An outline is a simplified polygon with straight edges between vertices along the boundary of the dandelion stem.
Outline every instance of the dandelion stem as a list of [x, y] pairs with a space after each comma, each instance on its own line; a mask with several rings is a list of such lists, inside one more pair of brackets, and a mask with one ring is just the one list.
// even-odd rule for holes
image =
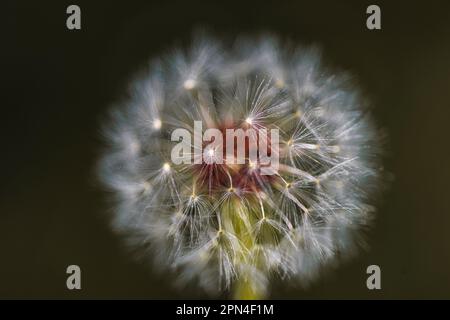
[[262, 291], [257, 289], [254, 282], [248, 277], [243, 277], [237, 280], [236, 280], [234, 289], [233, 298], [237, 300], [255, 300], [264, 299], [264, 295]]

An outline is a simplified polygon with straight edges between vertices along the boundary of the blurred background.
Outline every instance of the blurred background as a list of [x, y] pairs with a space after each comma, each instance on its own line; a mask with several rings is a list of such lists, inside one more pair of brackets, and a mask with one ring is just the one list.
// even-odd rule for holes
[[[242, 33], [271, 32], [300, 43], [321, 45], [328, 63], [352, 72], [373, 103], [375, 120], [390, 134], [384, 168], [395, 177], [379, 204], [376, 223], [369, 236], [370, 249], [305, 290], [281, 284], [274, 286], [271, 299], [336, 298], [382, 299], [450, 298], [450, 155], [449, 151], [450, 87], [450, 2], [446, 1], [279, 1], [94, 1], [7, 1], [2, 4], [0, 27], [1, 103], [0, 274], [0, 298], [206, 298], [204, 294], [188, 289], [179, 292], [171, 285], [169, 275], [156, 275], [150, 266], [135, 261], [108, 225], [109, 208], [95, 175], [95, 165], [101, 150], [99, 123], [111, 105], [123, 96], [129, 79], [148, 59], [169, 50], [173, 45], [187, 43], [196, 27], [204, 27], [214, 33], [231, 39]], [[66, 287], [66, 267], [72, 264], [80, 265], [82, 272], [82, 291], [69, 291]], [[81, 7], [82, 30], [72, 32], [66, 28], [66, 7], [74, 3]], [[372, 32], [366, 28], [366, 7], [377, 3], [381, 8], [382, 30]], [[381, 290], [369, 291], [366, 286], [366, 267], [372, 264], [381, 266]]]

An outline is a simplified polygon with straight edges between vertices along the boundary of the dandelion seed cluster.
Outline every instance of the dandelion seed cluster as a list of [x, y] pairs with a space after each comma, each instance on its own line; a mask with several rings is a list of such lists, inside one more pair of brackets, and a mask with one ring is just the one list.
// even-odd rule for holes
[[[319, 49], [311, 48], [284, 48], [276, 38], [261, 40], [242, 39], [229, 49], [210, 39], [196, 40], [190, 49], [177, 51], [162, 60], [152, 61], [144, 72], [132, 82], [129, 99], [114, 110], [105, 130], [108, 145], [99, 167], [101, 179], [112, 190], [115, 197], [114, 227], [125, 234], [131, 246], [141, 248], [142, 255], [151, 259], [159, 266], [174, 271], [180, 283], [195, 282], [208, 291], [215, 292], [234, 289], [238, 297], [260, 297], [266, 295], [271, 278], [296, 279], [305, 286], [316, 278], [327, 267], [355, 252], [362, 242], [361, 231], [370, 224], [373, 208], [368, 203], [377, 186], [379, 150], [377, 132], [373, 126], [361, 95], [345, 73], [328, 72], [322, 65]], [[279, 168], [275, 175], [261, 176], [257, 163], [248, 161], [244, 164], [172, 164], [170, 156], [175, 142], [171, 141], [171, 134], [177, 127], [193, 131], [194, 121], [202, 121], [204, 128], [231, 128], [278, 129], [280, 133]]]

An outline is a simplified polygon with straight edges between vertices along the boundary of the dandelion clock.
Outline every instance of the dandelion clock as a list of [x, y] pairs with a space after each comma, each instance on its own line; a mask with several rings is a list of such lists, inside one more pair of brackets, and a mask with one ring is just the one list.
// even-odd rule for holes
[[161, 269], [174, 274], [177, 284], [193, 284], [211, 294], [229, 293], [231, 297], [244, 299], [267, 298], [273, 281], [285, 281], [305, 287], [364, 245], [364, 232], [374, 218], [371, 200], [378, 184], [380, 154], [378, 132], [371, 121], [366, 102], [348, 74], [329, 70], [323, 66], [320, 50], [308, 47], [289, 47], [271, 36], [254, 39], [241, 39], [230, 47], [208, 37], [193, 41], [191, 46], [154, 59], [130, 84], [129, 97], [114, 108], [104, 126], [104, 134], [107, 146], [99, 165], [99, 175], [113, 196], [112, 222], [127, 244]]

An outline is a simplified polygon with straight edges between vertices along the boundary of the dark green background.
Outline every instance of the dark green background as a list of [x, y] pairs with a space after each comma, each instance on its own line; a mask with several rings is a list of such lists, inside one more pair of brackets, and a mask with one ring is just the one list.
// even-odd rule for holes
[[[169, 277], [155, 275], [148, 266], [134, 262], [108, 227], [108, 209], [102, 192], [95, 179], [94, 167], [100, 152], [99, 123], [109, 106], [122, 96], [129, 77], [150, 57], [160, 54], [179, 41], [187, 42], [195, 26], [203, 26], [221, 35], [232, 37], [243, 32], [269, 31], [302, 43], [322, 45], [328, 62], [353, 72], [374, 104], [374, 115], [379, 125], [390, 134], [385, 166], [395, 177], [379, 205], [377, 222], [369, 238], [371, 250], [322, 279], [307, 291], [291, 288], [283, 284], [273, 290], [272, 298], [450, 298], [449, 120], [450, 112], [450, 6], [448, 1], [392, 1], [388, 2], [342, 1], [203, 1], [51, 1], [6, 2], [1, 5], [0, 51], [1, 77], [1, 119], [0, 266], [0, 298], [199, 298], [203, 296], [189, 290], [180, 292], [171, 287]], [[382, 31], [370, 31], [365, 28], [366, 6], [373, 3], [380, 4], [382, 11]], [[71, 263], [82, 267], [82, 291], [67, 291], [65, 269]], [[82, 31], [66, 30], [66, 6], [74, 3], [80, 5], [82, 12]], [[382, 269], [382, 291], [369, 291], [366, 287], [366, 266], [377, 263]]]

